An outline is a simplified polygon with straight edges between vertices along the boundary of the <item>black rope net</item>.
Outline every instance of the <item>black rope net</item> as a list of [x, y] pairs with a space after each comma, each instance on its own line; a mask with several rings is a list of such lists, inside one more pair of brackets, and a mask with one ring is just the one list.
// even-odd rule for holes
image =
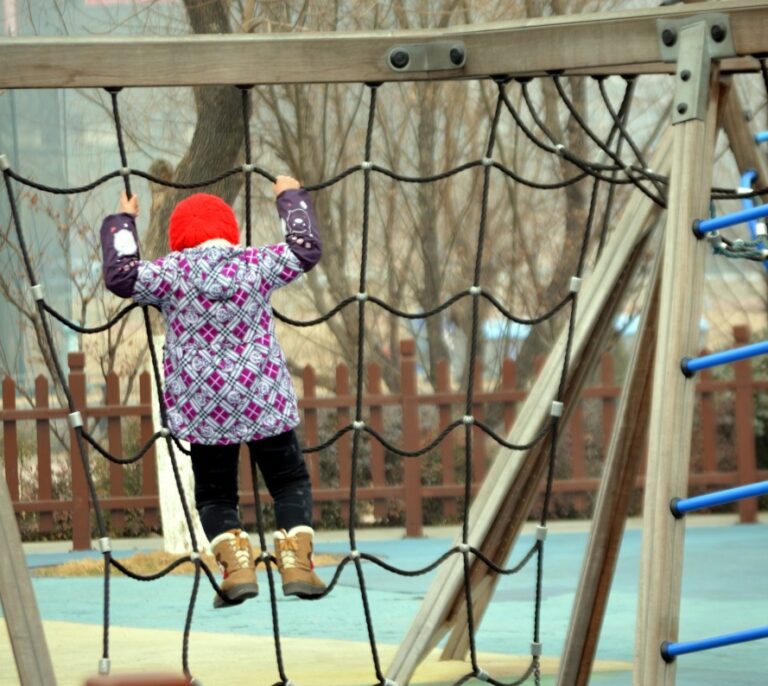
[[[510, 686], [531, 679], [540, 684], [542, 586], [545, 536], [541, 534], [519, 562], [505, 569], [469, 544], [469, 533], [474, 426], [508, 450], [526, 450], [545, 440], [547, 455], [546, 482], [538, 530], [545, 533], [551, 500], [563, 402], [577, 312], [578, 292], [597, 218], [598, 192], [604, 183], [610, 186], [598, 245], [603, 244], [613, 204], [613, 190], [620, 184], [631, 184], [663, 208], [668, 180], [650, 170], [626, 128], [635, 79], [625, 78], [625, 91], [618, 109], [610, 103], [602, 78], [598, 79], [604, 107], [613, 125], [604, 141], [590, 127], [571, 102], [557, 75], [551, 79], [568, 111], [601, 153], [602, 161], [582, 159], [557, 140], [536, 111], [526, 78], [516, 84], [538, 131], [531, 129], [509, 95], [510, 79], [492, 78], [496, 95], [487, 129], [484, 156], [427, 177], [407, 176], [381, 166], [371, 159], [380, 84], [363, 84], [368, 104], [365, 142], [361, 162], [328, 179], [305, 187], [311, 191], [333, 186], [352, 174], [363, 175], [363, 203], [358, 290], [315, 319], [297, 320], [274, 310], [278, 319], [295, 327], [312, 327], [327, 321], [348, 307], [356, 307], [358, 322], [354, 419], [319, 445], [304, 447], [305, 452], [323, 451], [348, 433], [352, 433], [348, 528], [349, 549], [319, 600], [332, 593], [344, 568], [352, 563], [357, 576], [376, 684], [394, 686], [382, 671], [375, 631], [376, 622], [367, 591], [364, 561], [405, 577], [429, 573], [454, 556], [462, 556], [464, 574], [463, 593], [467, 609], [473, 607], [473, 589], [470, 577], [471, 564], [475, 558], [499, 575], [515, 575], [535, 559], [535, 590], [530, 665]], [[161, 426], [136, 454], [126, 458], [114, 457], [85, 429], [57, 357], [49, 316], [70, 329], [90, 335], [111, 327], [138, 306], [131, 303], [108, 322], [90, 329], [72, 322], [47, 303], [28, 250], [15, 199], [14, 182], [52, 194], [80, 194], [119, 177], [130, 197], [132, 175], [175, 189], [201, 188], [236, 174], [244, 175], [246, 243], [251, 244], [251, 202], [253, 174], [274, 182], [274, 174], [252, 163], [249, 130], [251, 88], [242, 86], [241, 91], [245, 158], [242, 165], [193, 183], [177, 184], [129, 167], [120, 117], [119, 88], [108, 89], [121, 168], [80, 187], [56, 188], [19, 176], [4, 159], [3, 172], [12, 218], [46, 342], [52, 352], [58, 382], [63, 390], [87, 481], [104, 562], [103, 644], [99, 670], [109, 672], [110, 570], [112, 566], [137, 581], [153, 581], [184, 564], [194, 565], [194, 578], [183, 631], [182, 670], [192, 678], [188, 648], [195, 604], [203, 573], [224, 602], [228, 602], [203, 558], [181, 482], [176, 451], [184, 449], [168, 431], [162, 396], [162, 379], [148, 307], [141, 308], [160, 407]], [[407, 312], [367, 293], [373, 176], [379, 174], [404, 183], [430, 184], [472, 169], [482, 170], [482, 190], [472, 283], [429, 311]], [[404, 450], [366, 424], [363, 411], [366, 315], [374, 305], [404, 319], [427, 319], [466, 298], [470, 298], [469, 376], [465, 388], [464, 415], [455, 419], [430, 442], [415, 450]], [[357, 549], [358, 514], [357, 499], [358, 465], [365, 433], [393, 453], [407, 459], [428, 453], [454, 431], [464, 431], [464, 472], [461, 541], [423, 569], [406, 570]], [[531, 317], [517, 316], [483, 287], [484, 252], [487, 246], [489, 195], [492, 174], [499, 173], [532, 189], [551, 190], [591, 179], [590, 205], [578, 245], [578, 265], [567, 291], [550, 310]], [[550, 419], [532, 440], [520, 446], [506, 441], [490, 425], [472, 416], [475, 399], [475, 361], [479, 356], [481, 298], [508, 321], [530, 325], [542, 324], [567, 309], [567, 339]], [[142, 458], [157, 440], [166, 443], [193, 550], [154, 575], [140, 575], [113, 558], [106, 524], [85, 449], [85, 442], [110, 462], [127, 465]], [[547, 155], [567, 159], [579, 172], [561, 182], [547, 184], [528, 179], [494, 159], [501, 116], [511, 116], [520, 132]], [[276, 560], [268, 554], [256, 472], [253, 477], [258, 536], [268, 580], [276, 661], [281, 686], [291, 684], [283, 659], [274, 568]], [[456, 685], [475, 679], [500, 686], [504, 683], [486, 672], [478, 662], [474, 612], [466, 612], [471, 669]], [[630, 162], [621, 156], [629, 148]]]

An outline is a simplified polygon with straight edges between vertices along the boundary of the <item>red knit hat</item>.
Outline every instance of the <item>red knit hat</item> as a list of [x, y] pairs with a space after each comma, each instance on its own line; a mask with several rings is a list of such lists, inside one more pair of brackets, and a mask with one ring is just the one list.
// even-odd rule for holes
[[206, 241], [217, 238], [222, 238], [234, 244], [239, 244], [239, 231], [237, 221], [231, 207], [218, 196], [204, 193], [198, 193], [190, 196], [178, 203], [172, 212], [169, 223], [169, 243], [171, 251], [178, 251], [197, 246]]

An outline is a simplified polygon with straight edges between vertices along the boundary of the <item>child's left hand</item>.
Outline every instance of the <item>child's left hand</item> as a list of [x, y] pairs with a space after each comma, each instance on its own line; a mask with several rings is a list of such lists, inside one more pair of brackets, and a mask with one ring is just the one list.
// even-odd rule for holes
[[119, 209], [120, 213], [130, 214], [136, 217], [139, 213], [139, 209], [138, 196], [134, 193], [129, 199], [125, 191], [123, 191], [120, 196], [119, 205]]

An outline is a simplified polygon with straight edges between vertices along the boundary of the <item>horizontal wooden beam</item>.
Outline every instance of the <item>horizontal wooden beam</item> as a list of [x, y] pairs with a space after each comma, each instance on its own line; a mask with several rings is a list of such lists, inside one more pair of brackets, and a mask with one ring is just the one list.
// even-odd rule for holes
[[[497, 74], [516, 76], [540, 75], [553, 70], [569, 73], [624, 74], [674, 71], [672, 66], [661, 61], [657, 24], [659, 18], [674, 20], [711, 12], [728, 14], [738, 58], [723, 60], [721, 72], [758, 69], [757, 61], [743, 57], [768, 52], [768, 7], [760, 0], [726, 0], [688, 5], [677, 5], [648, 10], [592, 13], [456, 27], [440, 30], [357, 32], [299, 32], [287, 34], [251, 35], [245, 34], [168, 37], [129, 37], [125, 36], [12, 38], [0, 40], [0, 88], [58, 88], [140, 86], [182, 86], [216, 84], [244, 84], [370, 82], [481, 77]], [[392, 47], [439, 41], [463, 41], [467, 60], [462, 68], [433, 72], [396, 72], [389, 68], [387, 58]]]

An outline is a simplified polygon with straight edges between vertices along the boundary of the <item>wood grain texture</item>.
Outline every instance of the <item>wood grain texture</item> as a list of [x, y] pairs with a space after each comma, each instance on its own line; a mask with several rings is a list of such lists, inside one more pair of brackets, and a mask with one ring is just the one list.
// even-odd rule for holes
[[[57, 88], [234, 84], [369, 82], [478, 77], [499, 74], [512, 76], [539, 75], [553, 69], [576, 73], [610, 73], [627, 74], [654, 71], [674, 72], [674, 66], [661, 61], [656, 22], [658, 18], [679, 19], [707, 12], [729, 13], [737, 55], [746, 56], [768, 51], [768, 7], [759, 0], [726, 0], [645, 10], [576, 14], [554, 17], [454, 27], [441, 30], [414, 30], [346, 33], [299, 32], [290, 34], [248, 35], [197, 35], [174, 37], [60, 37], [0, 39], [0, 88]], [[386, 62], [392, 47], [429, 41], [464, 41], [468, 60], [462, 69], [430, 72], [394, 72]], [[723, 71], [759, 68], [755, 60], [724, 60]]]

